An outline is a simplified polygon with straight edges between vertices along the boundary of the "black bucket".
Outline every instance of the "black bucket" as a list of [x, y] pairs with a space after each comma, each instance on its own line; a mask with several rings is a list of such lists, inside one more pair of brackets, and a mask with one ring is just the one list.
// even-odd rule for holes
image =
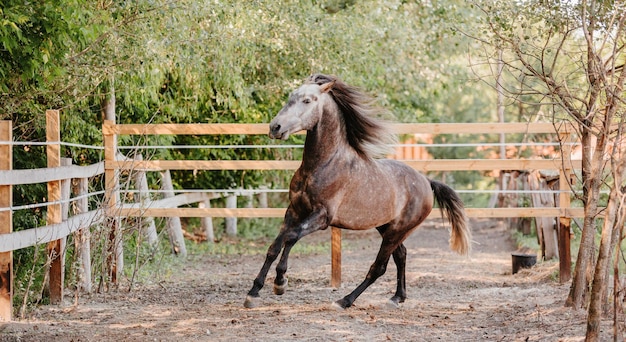
[[516, 274], [520, 269], [525, 268], [530, 268], [535, 265], [538, 257], [534, 254], [512, 253], [512, 274]]

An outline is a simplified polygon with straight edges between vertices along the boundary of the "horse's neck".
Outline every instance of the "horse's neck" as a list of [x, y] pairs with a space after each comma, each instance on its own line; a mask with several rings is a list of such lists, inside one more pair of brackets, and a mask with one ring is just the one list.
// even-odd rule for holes
[[[307, 131], [307, 136], [305, 142], [303, 160], [303, 166], [309, 169], [313, 169], [327, 166], [330, 161], [339, 162], [349, 160], [356, 156], [356, 153], [349, 145], [346, 138], [346, 134], [342, 130], [341, 124], [335, 120], [322, 120], [312, 129]], [[325, 118], [327, 113], [324, 113]]]

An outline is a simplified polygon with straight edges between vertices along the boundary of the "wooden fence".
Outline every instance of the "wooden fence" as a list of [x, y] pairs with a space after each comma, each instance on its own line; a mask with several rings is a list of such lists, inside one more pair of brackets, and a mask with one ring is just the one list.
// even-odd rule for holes
[[[76, 240], [85, 242], [76, 251], [84, 256], [85, 269], [89, 270], [89, 244], [84, 235], [88, 234], [90, 226], [103, 222], [104, 217], [99, 209], [89, 211], [87, 204], [87, 183], [89, 178], [104, 173], [104, 162], [87, 166], [76, 166], [66, 159], [60, 157], [60, 132], [59, 111], [46, 111], [47, 144], [46, 149], [48, 168], [27, 170], [12, 170], [12, 127], [10, 121], [0, 121], [0, 160], [0, 232], [1, 236], [0, 241], [0, 320], [10, 320], [12, 316], [13, 284], [13, 268], [12, 251], [45, 243], [49, 259], [50, 303], [60, 303], [63, 296], [64, 245], [66, 236], [76, 233]], [[12, 232], [12, 185], [47, 183], [48, 197], [46, 226], [16, 232]], [[74, 188], [77, 213], [68, 218], [70, 183], [71, 179], [77, 181]], [[90, 278], [81, 285], [84, 289], [91, 287]]]
[[[528, 217], [548, 217], [557, 218], [558, 224], [556, 232], [552, 232], [555, 237], [554, 250], [558, 250], [560, 261], [560, 278], [563, 283], [571, 278], [571, 260], [569, 244], [571, 218], [584, 216], [583, 208], [572, 208], [570, 204], [570, 185], [574, 169], [581, 169], [581, 160], [571, 160], [572, 127], [564, 123], [558, 127], [550, 123], [451, 123], [447, 124], [397, 124], [392, 127], [396, 134], [558, 134], [564, 159], [461, 159], [439, 160], [404, 160], [407, 164], [422, 172], [435, 171], [482, 171], [505, 170], [556, 170], [559, 175], [559, 188], [567, 196], [558, 196], [558, 203], [553, 207], [493, 208], [466, 208], [469, 217], [493, 218]], [[118, 135], [217, 135], [230, 134], [263, 135], [267, 134], [267, 124], [117, 124], [108, 120], [103, 127], [105, 150], [105, 173], [112, 184], [118, 184], [114, 177], [119, 171], [142, 170], [148, 171], [179, 170], [296, 170], [301, 161], [285, 160], [148, 160], [132, 163], [116, 160], [116, 152], [115, 140]], [[283, 217], [287, 208], [158, 208], [144, 204], [123, 205], [117, 212], [121, 216], [192, 217]], [[331, 286], [339, 286], [341, 279], [341, 234], [339, 229], [332, 228], [331, 241], [332, 248], [331, 255], [332, 265]], [[109, 193], [110, 208], [118, 208], [114, 200], [120, 195]], [[429, 217], [434, 219], [440, 214], [434, 210]]]
[[[105, 162], [84, 167], [61, 165], [58, 111], [48, 111], [46, 115], [48, 120], [48, 168], [35, 170], [11, 170], [11, 143], [0, 145], [0, 234], [4, 234], [0, 240], [0, 320], [11, 320], [12, 282], [12, 250], [45, 243], [52, 262], [50, 269], [51, 302], [59, 302], [63, 296], [63, 239], [70, 234], [84, 234], [76, 237], [83, 240], [91, 225], [105, 222], [113, 228], [110, 238], [112, 242], [111, 276], [113, 281], [121, 268], [121, 248], [115, 249], [122, 241], [119, 226], [119, 217], [234, 217], [251, 218], [284, 216], [286, 208], [213, 208], [207, 205], [194, 208], [178, 208], [179, 205], [206, 200], [206, 196], [185, 195], [187, 199], [153, 201], [144, 198], [134, 203], [121, 203], [119, 175], [123, 172], [136, 171], [203, 170], [296, 170], [301, 161], [291, 160], [137, 160], [129, 161], [118, 154], [117, 137], [121, 135], [219, 135], [230, 134], [267, 135], [267, 124], [119, 124], [106, 120], [102, 128]], [[430, 134], [526, 134], [545, 133], [559, 135], [564, 159], [465, 159], [443, 160], [405, 160], [407, 164], [420, 171], [461, 171], [530, 170], [545, 169], [559, 171], [560, 196], [556, 207], [493, 208], [466, 208], [468, 216], [485, 218], [538, 217], [558, 218], [558, 240], [561, 265], [561, 280], [569, 279], [571, 270], [569, 250], [570, 218], [583, 216], [583, 209], [570, 207], [570, 183], [574, 170], [581, 168], [581, 160], [570, 160], [571, 129], [567, 124], [557, 127], [548, 123], [488, 123], [448, 124], [397, 124], [392, 127], [399, 134], [425, 133]], [[48, 183], [49, 199], [47, 226], [12, 233], [11, 202], [11, 186], [19, 184]], [[83, 212], [63, 220], [61, 205], [62, 183], [77, 179], [86, 189], [86, 179], [104, 172], [105, 188], [103, 206], [92, 211], [83, 206]], [[341, 237], [339, 229], [333, 228], [331, 237], [332, 285], [337, 287], [341, 280]], [[0, 122], [0, 141], [11, 142], [11, 122]], [[441, 215], [434, 211], [430, 217], [435, 218]]]

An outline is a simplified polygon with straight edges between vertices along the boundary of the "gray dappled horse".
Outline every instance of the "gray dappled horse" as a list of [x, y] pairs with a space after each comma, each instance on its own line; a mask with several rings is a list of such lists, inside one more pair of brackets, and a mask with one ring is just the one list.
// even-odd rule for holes
[[444, 184], [427, 178], [402, 162], [388, 159], [377, 159], [387, 151], [388, 143], [393, 136], [383, 123], [375, 118], [381, 110], [373, 104], [373, 99], [355, 87], [346, 84], [333, 76], [317, 74], [309, 77], [302, 86], [292, 92], [287, 103], [270, 123], [269, 137], [286, 140], [292, 133], [307, 130], [302, 163], [291, 180], [289, 194], [290, 200], [280, 232], [269, 248], [265, 261], [246, 298], [244, 307], [254, 308], [270, 267], [283, 250], [275, 271], [274, 292], [279, 295], [284, 293], [288, 281], [285, 276], [290, 250], [298, 240], [307, 235], [330, 226], [354, 230], [377, 229], [382, 237], [381, 247], [365, 279], [355, 290], [334, 304], [342, 308], [350, 307], [359, 295], [385, 272], [389, 260], [392, 255], [397, 268], [397, 289], [390, 302], [394, 307], [406, 299], [405, 271], [406, 249], [403, 242], [431, 212], [435, 199], [445, 213], [452, 227], [450, 242], [450, 248], [462, 255], [469, 253], [471, 233], [466, 223], [463, 203], [453, 189]]

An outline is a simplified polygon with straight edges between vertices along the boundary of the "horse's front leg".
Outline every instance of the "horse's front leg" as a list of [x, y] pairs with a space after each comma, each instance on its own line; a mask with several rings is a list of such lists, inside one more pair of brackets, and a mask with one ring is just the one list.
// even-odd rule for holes
[[285, 276], [288, 266], [288, 257], [291, 249], [295, 244], [298, 240], [296, 232], [290, 232], [290, 236], [286, 237], [284, 246], [281, 257], [276, 267], [276, 277], [274, 281], [274, 285], [273, 290], [276, 295], [283, 295], [289, 279]]
[[[251, 288], [246, 297], [244, 304], [245, 308], [252, 308], [256, 306], [260, 291], [263, 286], [269, 270], [272, 264], [278, 256], [281, 250], [283, 250], [281, 258], [277, 266], [277, 275], [275, 281], [275, 288], [274, 292], [278, 294], [283, 294], [286, 281], [284, 275], [287, 269], [287, 261], [289, 253], [294, 244], [302, 237], [316, 231], [324, 228], [328, 226], [328, 219], [326, 214], [326, 210], [319, 210], [300, 223], [293, 219], [293, 213], [289, 208], [283, 226], [279, 234], [268, 249], [265, 261]], [[282, 292], [280, 289], [282, 285]]]
[[278, 235], [274, 241], [270, 246], [266, 255], [265, 261], [260, 271], [257, 276], [253, 282], [253, 286], [249, 291], [245, 300], [244, 305], [247, 308], [252, 308], [256, 306], [256, 300], [259, 296], [259, 292], [264, 285], [265, 280], [268, 272], [272, 264], [278, 256], [283, 246], [285, 227], [283, 227]]
[[327, 228], [329, 223], [325, 208], [317, 211], [295, 226], [296, 228], [285, 233], [284, 246], [283, 251], [280, 259], [276, 267], [276, 277], [274, 283], [274, 293], [278, 295], [284, 294], [288, 281], [285, 275], [288, 268], [288, 260], [289, 254], [292, 248], [301, 238], [314, 232], [320, 230]]

